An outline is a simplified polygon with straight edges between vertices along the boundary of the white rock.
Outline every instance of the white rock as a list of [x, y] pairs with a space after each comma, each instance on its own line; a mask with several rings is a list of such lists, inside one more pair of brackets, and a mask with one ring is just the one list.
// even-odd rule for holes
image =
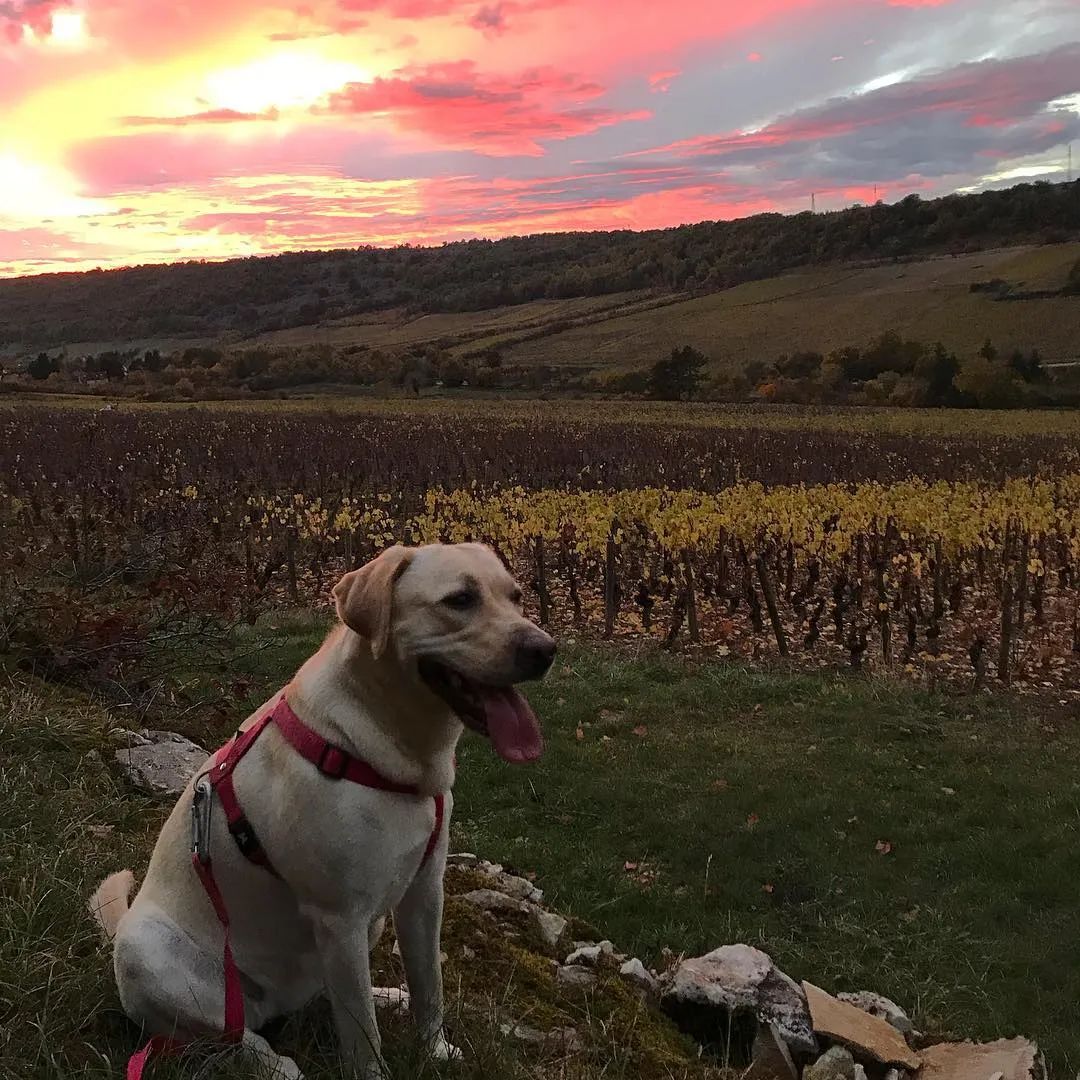
[[806, 1067], [803, 1072], [803, 1080], [859, 1080], [856, 1070], [860, 1067], [854, 1062], [853, 1054], [845, 1047], [837, 1045], [832, 1047], [822, 1055], [813, 1064]]
[[650, 993], [656, 992], [657, 987], [657, 980], [645, 967], [641, 960], [637, 958], [633, 958], [624, 962], [619, 969], [620, 975], [639, 986]]
[[492, 887], [509, 896], [534, 903], [540, 903], [544, 897], [542, 891], [526, 878], [503, 873], [489, 875], [493, 883]]
[[474, 867], [478, 864], [479, 860], [476, 854], [469, 852], [461, 852], [447, 855], [447, 863], [453, 865], [458, 865], [470, 867]]
[[552, 949], [556, 948], [567, 928], [568, 922], [564, 917], [556, 913], [538, 910], [536, 916], [539, 929], [544, 942]]
[[860, 991], [858, 992], [842, 992], [835, 995], [837, 999], [853, 1005], [865, 1012], [884, 1020], [905, 1035], [910, 1035], [914, 1030], [914, 1026], [905, 1012], [896, 1003], [881, 995], [870, 991]]
[[867, 1080], [867, 1075], [865, 1069], [861, 1063], [855, 1063], [854, 1070], [854, 1080]]
[[410, 998], [407, 990], [396, 987], [372, 987], [372, 993], [376, 1007], [388, 1008], [397, 1011], [405, 1011], [409, 1009]]
[[124, 743], [124, 748], [114, 751], [114, 757], [124, 768], [130, 778], [137, 786], [157, 794], [178, 795], [182, 793], [193, 775], [206, 764], [208, 754], [204, 749], [177, 733], [162, 731], [147, 730], [140, 733], [126, 732], [115, 737]]
[[725, 1042], [733, 1020], [739, 1017], [775, 1024], [784, 1040], [794, 1051], [813, 1054], [817, 1048], [805, 995], [795, 982], [778, 969], [767, 954], [744, 943], [719, 948], [703, 956], [682, 961], [664, 981], [661, 1004], [677, 1023], [691, 1016], [696, 1027], [707, 1023], [711, 1038], [718, 1042]]
[[612, 942], [605, 940], [597, 944], [579, 945], [571, 954], [567, 956], [565, 961], [566, 965], [595, 964], [599, 961], [600, 957], [605, 955], [609, 956], [614, 954], [614, 947]]
[[530, 909], [524, 902], [492, 889], [479, 889], [461, 895], [461, 899], [482, 909], [493, 912], [526, 912]]

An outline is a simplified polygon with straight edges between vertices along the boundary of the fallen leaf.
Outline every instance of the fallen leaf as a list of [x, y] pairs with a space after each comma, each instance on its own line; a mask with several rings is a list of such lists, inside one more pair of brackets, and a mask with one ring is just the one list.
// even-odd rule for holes
[[759, 822], [760, 819], [758, 814], [752, 812], [747, 816], [746, 823], [748, 828], [751, 829]]
[[878, 840], [875, 845], [875, 850], [883, 856], [891, 853], [893, 846], [891, 842], [887, 840]]
[[719, 791], [727, 790], [729, 788], [729, 784], [727, 780], [723, 778], [712, 781], [712, 789]]
[[584, 738], [584, 730], [580, 725], [576, 728], [575, 737], [577, 741], [582, 741]]
[[639, 725], [633, 729], [633, 735], [640, 737], [644, 737], [648, 734], [648, 729], [646, 725]]
[[624, 864], [624, 871], [633, 871], [638, 869], [639, 864], [635, 862], [626, 861]]
[[954, 796], [956, 793], [955, 789], [946, 786], [941, 788], [942, 793], [948, 796]]
[[764, 893], [771, 894], [774, 892], [774, 885], [771, 883], [767, 883], [762, 885], [762, 889]]

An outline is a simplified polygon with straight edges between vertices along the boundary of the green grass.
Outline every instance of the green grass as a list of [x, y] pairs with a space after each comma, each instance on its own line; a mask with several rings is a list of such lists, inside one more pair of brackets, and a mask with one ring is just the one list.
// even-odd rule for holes
[[[825, 676], [750, 673], [734, 667], [568, 647], [550, 679], [529, 694], [546, 726], [548, 752], [535, 767], [510, 768], [471, 734], [461, 744], [453, 844], [536, 874], [550, 904], [595, 926], [624, 950], [656, 962], [665, 947], [694, 954], [727, 942], [746, 941], [768, 950], [788, 973], [834, 990], [873, 988], [906, 1005], [927, 1033], [979, 1039], [1025, 1033], [1043, 1045], [1055, 1076], [1075, 1075], [1080, 1066], [1075, 1004], [1080, 998], [1080, 919], [1074, 859], [1078, 829], [1080, 739], [1069, 720], [1002, 700], [928, 695], [884, 682]], [[91, 756], [110, 720], [90, 707], [59, 704], [50, 696], [48, 706], [15, 702], [0, 729], [0, 856], [6, 895], [0, 917], [0, 990], [19, 1022], [6, 1017], [0, 1060], [34, 1062], [34, 1069], [2, 1076], [110, 1077], [136, 1037], [119, 1015], [105, 957], [80, 907], [96, 877], [123, 864], [142, 869], [162, 808], [128, 791]], [[280, 619], [239, 636], [229, 654], [203, 657], [170, 686], [176, 699], [150, 718], [214, 742], [286, 677], [317, 643], [322, 629], [309, 618]], [[318, 1061], [333, 1060], [324, 1026], [310, 1042], [310, 1021], [293, 1021], [276, 1041]], [[475, 1061], [462, 1076], [522, 1075], [474, 1025]], [[391, 1058], [408, 1061], [408, 1039], [391, 1034]], [[64, 1063], [50, 1072], [48, 1052]], [[90, 828], [113, 825], [105, 838]]]

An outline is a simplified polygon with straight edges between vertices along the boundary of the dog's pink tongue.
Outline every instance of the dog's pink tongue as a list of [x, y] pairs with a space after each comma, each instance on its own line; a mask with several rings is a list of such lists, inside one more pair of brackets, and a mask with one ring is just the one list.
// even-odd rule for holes
[[507, 688], [486, 688], [483, 694], [483, 700], [489, 736], [498, 754], [505, 760], [512, 763], [530, 762], [539, 758], [543, 750], [543, 740], [537, 717], [523, 695], [513, 687]]

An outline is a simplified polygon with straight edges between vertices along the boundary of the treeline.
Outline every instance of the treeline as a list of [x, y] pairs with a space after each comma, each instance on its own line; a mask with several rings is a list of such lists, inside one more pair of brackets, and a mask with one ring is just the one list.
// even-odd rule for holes
[[1080, 382], [1066, 374], [1052, 381], [1037, 350], [1001, 354], [990, 340], [969, 355], [958, 356], [939, 343], [932, 345], [903, 337], [895, 331], [887, 331], [865, 346], [847, 346], [826, 354], [810, 350], [781, 355], [774, 363], [752, 362], [737, 373], [708, 378], [709, 357], [688, 346], [677, 348], [646, 370], [627, 373], [607, 381], [607, 390], [668, 400], [753, 401], [782, 404], [883, 405], [913, 407], [990, 408], [1000, 409], [1080, 404]]
[[[463, 358], [433, 344], [417, 344], [395, 353], [356, 345], [338, 349], [325, 344], [294, 348], [233, 348], [193, 347], [169, 353], [158, 351], [109, 351], [73, 359], [42, 351], [30, 363], [27, 373], [31, 389], [54, 392], [108, 393], [156, 401], [267, 396], [297, 388], [316, 390], [326, 385], [364, 388], [373, 392], [420, 395], [433, 389], [575, 394], [730, 402], [971, 408], [1001, 408], [1080, 405], [1080, 368], [1064, 368], [1051, 377], [1037, 350], [1001, 353], [989, 339], [979, 348], [958, 355], [942, 346], [910, 339], [891, 329], [864, 345], [845, 346], [828, 353], [806, 350], [781, 355], [774, 361], [755, 360], [732, 373], [692, 346], [680, 346], [648, 368], [624, 372], [581, 372], [543, 366], [524, 368], [507, 365], [496, 348]], [[0, 381], [0, 391], [26, 389], [27, 382]]]
[[23, 379], [0, 364], [0, 391], [17, 392], [22, 389], [59, 393], [100, 393], [154, 400], [228, 398], [268, 394], [300, 387], [315, 389], [328, 384], [368, 388], [385, 393], [401, 390], [415, 394], [434, 387], [459, 388], [547, 388], [547, 368], [504, 370], [501, 353], [489, 348], [465, 360], [434, 344], [420, 344], [389, 351], [358, 345], [335, 347], [323, 343], [298, 347], [223, 347], [195, 346], [176, 351], [146, 350], [112, 350], [74, 357], [43, 350], [30, 360]]
[[[1067, 241], [1080, 236], [1080, 181], [1070, 184], [1023, 184], [1009, 189], [929, 200], [912, 195], [893, 205], [860, 206], [833, 213], [765, 214], [735, 221], [699, 223], [666, 230], [547, 234], [494, 241], [475, 240], [430, 248], [361, 249], [73, 274], [55, 274], [0, 282], [0, 345], [53, 346], [88, 340], [129, 340], [166, 337], [238, 337], [391, 308], [417, 312], [473, 311], [545, 298], [568, 298], [638, 290], [700, 293], [718, 290], [797, 267], [840, 261], [902, 259], [937, 253], [960, 253], [998, 245]], [[1071, 286], [1080, 289], [1078, 269]]]

